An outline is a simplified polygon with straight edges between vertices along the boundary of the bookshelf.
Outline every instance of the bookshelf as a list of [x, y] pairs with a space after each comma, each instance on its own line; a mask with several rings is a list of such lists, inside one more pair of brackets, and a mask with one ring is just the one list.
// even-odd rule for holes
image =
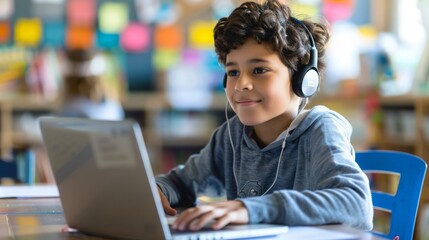
[[383, 149], [399, 150], [411, 153], [419, 156], [429, 162], [429, 153], [427, 149], [429, 146], [429, 134], [428, 130], [429, 122], [429, 97], [425, 96], [415, 96], [405, 95], [401, 96], [384, 97], [380, 98], [381, 121], [379, 125], [377, 136], [380, 136], [374, 141], [378, 146]]
[[[429, 135], [429, 96], [419, 96], [404, 95], [400, 96], [395, 96], [381, 97], [379, 100], [379, 108], [381, 115], [380, 121], [377, 124], [375, 139], [373, 139], [373, 143], [377, 148], [408, 152], [419, 156], [429, 164]], [[419, 224], [422, 211], [429, 202], [429, 178], [426, 176], [422, 191], [416, 225], [414, 239], [419, 239], [419, 233], [421, 230]]]
[[[184, 162], [184, 156], [196, 151], [207, 143], [212, 132], [224, 118], [224, 109], [226, 98], [222, 92], [213, 92], [211, 105], [206, 110], [179, 110], [172, 107], [165, 93], [157, 92], [148, 92], [146, 93], [131, 93], [124, 96], [122, 103], [127, 117], [136, 120], [141, 126], [155, 172], [159, 173], [167, 171], [178, 162]], [[55, 100], [49, 100], [29, 95], [0, 97], [0, 153], [2, 159], [12, 159], [12, 151], [18, 149], [35, 149], [37, 162], [46, 162], [46, 155], [43, 150], [43, 146], [36, 121], [37, 117], [44, 115], [54, 115], [61, 105]], [[30, 115], [25, 122], [31, 126], [21, 127], [17, 126], [24, 114]], [[49, 172], [48, 166], [42, 166], [38, 168]], [[35, 131], [24, 131], [30, 129]], [[50, 174], [46, 172], [42, 175]], [[53, 180], [49, 177], [48, 181]]]

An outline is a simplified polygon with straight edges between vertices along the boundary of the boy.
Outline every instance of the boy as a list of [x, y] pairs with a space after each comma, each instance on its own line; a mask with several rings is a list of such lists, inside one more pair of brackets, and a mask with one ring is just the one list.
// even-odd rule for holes
[[186, 164], [173, 169], [169, 174], [156, 177], [164, 209], [168, 215], [176, 215], [176, 210], [171, 207], [195, 204], [198, 189], [209, 188], [213, 178], [225, 188], [227, 201], [193, 207], [182, 212], [173, 224], [173, 228], [179, 230], [198, 230], [211, 221], [213, 229], [219, 229], [230, 223], [238, 224], [271, 223], [290, 225], [346, 224], [360, 229], [368, 230], [372, 228], [373, 209], [368, 180], [354, 160], [354, 150], [350, 142], [351, 126], [340, 114], [318, 105], [310, 110], [303, 110], [308, 99], [317, 88], [319, 70], [323, 68], [324, 49], [329, 37], [327, 29], [324, 25], [307, 21], [302, 22], [292, 17], [289, 7], [278, 2], [269, 0], [262, 4], [251, 2], [244, 3], [233, 11], [229, 17], [220, 19], [214, 29], [215, 47], [219, 60], [225, 67], [226, 73], [224, 81], [228, 101], [236, 115], [215, 130], [207, 146], [202, 149], [199, 154], [191, 155]]

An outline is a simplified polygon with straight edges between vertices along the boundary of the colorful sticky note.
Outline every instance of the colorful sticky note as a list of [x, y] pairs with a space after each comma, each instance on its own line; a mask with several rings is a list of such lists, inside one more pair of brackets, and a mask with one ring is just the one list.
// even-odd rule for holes
[[290, 7], [292, 11], [294, 14], [294, 16], [300, 19], [305, 18], [303, 19], [311, 17], [313, 20], [317, 20], [318, 19], [320, 14], [319, 7], [318, 5], [309, 4], [303, 3], [292, 3], [291, 1], [290, 6]]
[[161, 2], [158, 0], [134, 0], [136, 10], [135, 10], [137, 17], [140, 22], [147, 23], [153, 23], [157, 21], [157, 15], [158, 17], [160, 10], [161, 12]]
[[120, 42], [122, 47], [125, 51], [132, 52], [141, 52], [147, 50], [150, 44], [150, 30], [148, 26], [142, 24], [136, 23], [130, 23], [124, 30], [121, 35], [121, 37]]
[[187, 49], [183, 49], [182, 52], [181, 61], [187, 64], [194, 64], [199, 63], [203, 61], [203, 58], [202, 51], [190, 48], [185, 48]]
[[354, 0], [324, 0], [323, 2], [323, 6], [322, 10], [323, 14], [330, 22], [341, 21], [346, 20], [352, 17], [354, 9]]
[[156, 50], [154, 55], [153, 58], [153, 62], [156, 70], [161, 70], [161, 71], [170, 69], [173, 66], [179, 62], [180, 58], [180, 54], [178, 50]]
[[196, 21], [191, 24], [191, 25], [189, 29], [189, 42], [190, 46], [196, 49], [212, 49], [214, 46], [214, 41], [213, 30], [216, 23], [216, 21]]
[[93, 30], [91, 27], [83, 26], [69, 26], [69, 27], [66, 34], [66, 44], [67, 48], [72, 49], [87, 49], [92, 47], [93, 46], [93, 42], [94, 34]]
[[168, 99], [173, 108], [182, 109], [197, 109], [199, 110], [208, 108], [212, 102], [212, 96], [210, 86], [212, 84], [201, 77], [210, 75], [202, 63], [187, 63], [183, 62], [175, 66], [168, 71], [166, 79], [167, 79], [166, 90]]
[[232, 12], [235, 7], [235, 5], [233, 1], [231, 0], [218, 0], [216, 1], [212, 1], [212, 3], [213, 15], [215, 19], [219, 19], [222, 17], [227, 16]]
[[144, 23], [150, 24], [153, 23], [157, 24], [162, 23], [168, 23], [177, 22], [178, 18], [181, 16], [182, 12], [183, 3], [179, 1], [167, 0], [134, 0], [134, 4], [135, 10], [133, 10], [136, 14], [138, 21]]
[[100, 32], [102, 31], [97, 31], [97, 46], [101, 47], [102, 48], [117, 48], [119, 45], [119, 41], [120, 37], [119, 34], [115, 34]]
[[74, 25], [80, 25], [93, 26], [95, 22], [96, 16], [96, 9], [97, 5], [95, 0], [69, 0], [67, 4], [67, 17], [69, 24]]
[[34, 16], [38, 17], [44, 20], [51, 21], [62, 21], [64, 16], [64, 1], [41, 0], [40, 0], [33, 0], [32, 11], [33, 9]]
[[43, 41], [43, 45], [48, 46], [57, 47], [61, 47], [64, 45], [65, 35], [65, 23], [63, 22], [44, 22]]
[[12, 16], [13, 10], [14, 5], [12, 4], [14, 3], [13, 0], [0, 0], [0, 20], [4, 20], [8, 19]]
[[8, 42], [10, 38], [10, 23], [5, 21], [6, 22], [0, 22], [0, 44], [4, 44]]
[[183, 35], [182, 30], [179, 26], [175, 25], [158, 25], [154, 30], [154, 45], [155, 49], [179, 49], [183, 43]]
[[26, 46], [32, 47], [36, 47], [40, 42], [42, 37], [42, 23], [40, 19], [36, 18], [27, 19], [25, 18], [21, 18], [16, 21], [15, 26], [15, 40], [16, 44]]
[[128, 14], [128, 7], [126, 4], [119, 2], [106, 2], [101, 5], [99, 12], [99, 26], [101, 31], [107, 33], [120, 33], [127, 26], [129, 17]]

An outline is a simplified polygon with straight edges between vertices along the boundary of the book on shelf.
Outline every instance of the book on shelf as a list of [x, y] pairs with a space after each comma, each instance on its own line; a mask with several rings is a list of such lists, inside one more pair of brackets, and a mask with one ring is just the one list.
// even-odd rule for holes
[[10, 180], [15, 183], [24, 184], [34, 184], [36, 180], [36, 160], [34, 151], [31, 149], [27, 149], [23, 150], [15, 150], [13, 154], [13, 159], [4, 159], [0, 160], [0, 180], [5, 178]]
[[30, 184], [34, 184], [36, 180], [36, 163], [35, 152], [31, 149], [25, 149], [27, 150], [22, 150], [18, 151], [15, 155], [15, 159], [17, 166], [17, 176], [21, 183]]

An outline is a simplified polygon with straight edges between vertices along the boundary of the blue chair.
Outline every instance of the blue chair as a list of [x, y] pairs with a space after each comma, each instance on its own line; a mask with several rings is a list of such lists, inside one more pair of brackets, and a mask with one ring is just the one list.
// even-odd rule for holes
[[398, 237], [401, 239], [413, 239], [414, 228], [423, 184], [427, 167], [426, 161], [414, 155], [402, 152], [383, 150], [368, 150], [370, 151], [356, 152], [356, 161], [363, 171], [366, 173], [399, 174], [399, 181], [395, 195], [378, 190], [372, 189], [372, 199], [375, 210], [390, 212], [390, 227], [388, 233], [379, 232], [373, 229], [373, 234], [379, 236], [391, 239]]

